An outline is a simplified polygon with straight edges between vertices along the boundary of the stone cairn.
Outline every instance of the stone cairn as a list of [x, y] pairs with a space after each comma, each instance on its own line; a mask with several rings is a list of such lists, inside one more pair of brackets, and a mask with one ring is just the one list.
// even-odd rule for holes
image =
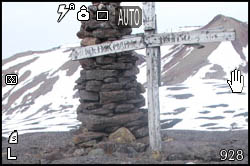
[[[80, 71], [81, 77], [76, 81], [77, 85], [74, 87], [79, 90], [80, 104], [77, 109], [77, 119], [82, 122], [82, 126], [86, 131], [84, 135], [75, 138], [75, 143], [83, 142], [90, 143], [95, 143], [97, 139], [101, 140], [121, 128], [129, 131], [136, 139], [148, 136], [148, 123], [147, 110], [139, 108], [145, 105], [145, 98], [140, 94], [145, 92], [144, 86], [136, 81], [136, 76], [139, 72], [136, 62], [138, 59], [133, 51], [129, 51], [125, 52], [79, 60], [83, 70]], [[81, 39], [81, 46], [87, 46], [120, 39], [122, 36], [131, 34], [132, 30], [130, 27], [126, 27], [118, 28], [115, 23], [115, 13], [121, 2], [93, 2], [88, 8], [90, 15], [90, 21], [82, 21], [80, 31], [76, 34]], [[109, 21], [96, 21], [96, 10], [109, 10]]]

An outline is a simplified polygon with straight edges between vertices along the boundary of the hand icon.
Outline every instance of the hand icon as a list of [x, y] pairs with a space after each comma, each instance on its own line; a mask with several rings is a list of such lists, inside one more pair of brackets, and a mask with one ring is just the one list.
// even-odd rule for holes
[[227, 80], [227, 82], [229, 85], [232, 91], [232, 93], [241, 93], [243, 89], [244, 83], [244, 79], [243, 74], [242, 76], [240, 70], [235, 69], [235, 71], [234, 69], [231, 73], [231, 81], [229, 80]]

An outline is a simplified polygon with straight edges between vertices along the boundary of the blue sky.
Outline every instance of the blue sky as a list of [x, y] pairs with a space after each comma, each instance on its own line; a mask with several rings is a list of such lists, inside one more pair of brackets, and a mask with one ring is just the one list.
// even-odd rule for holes
[[[88, 2], [76, 2], [75, 4], [76, 10], [67, 12], [67, 14], [60, 23], [56, 22], [59, 16], [57, 12], [58, 6], [61, 2], [2, 2], [2, 32], [3, 36], [2, 41], [2, 46], [3, 50], [2, 55], [2, 59], [8, 58], [16, 53], [32, 50], [45, 50], [65, 44], [70, 44], [80, 42], [76, 35], [80, 28], [80, 23], [77, 19], [77, 13], [82, 5], [88, 6], [92, 3]], [[171, 28], [175, 28], [181, 26], [188, 26], [205, 25], [214, 18], [217, 14], [221, 14], [232, 17], [242, 21], [248, 21], [248, 2], [156, 2], [156, 8], [158, 32], [170, 31]], [[142, 7], [142, 2], [122, 2], [121, 6], [138, 6]], [[137, 29], [133, 29], [133, 33], [140, 33], [144, 31], [142, 26]], [[70, 4], [66, 2], [62, 2], [65, 4]]]

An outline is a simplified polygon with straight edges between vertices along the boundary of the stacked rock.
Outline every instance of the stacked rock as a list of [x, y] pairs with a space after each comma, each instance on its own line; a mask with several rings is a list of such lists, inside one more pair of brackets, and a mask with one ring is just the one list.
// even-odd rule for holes
[[[76, 81], [77, 85], [74, 87], [79, 90], [80, 104], [77, 110], [77, 119], [82, 122], [82, 127], [86, 128], [91, 132], [101, 132], [107, 134], [111, 133], [122, 127], [127, 127], [136, 138], [141, 138], [148, 135], [148, 129], [147, 125], [148, 123], [147, 110], [139, 108], [145, 105], [145, 98], [140, 94], [145, 92], [144, 86], [136, 81], [136, 76], [139, 72], [136, 62], [138, 59], [133, 51], [124, 52], [79, 60], [80, 63], [83, 68], [80, 78]], [[82, 22], [80, 30], [76, 35], [83, 40], [81, 40], [81, 46], [86, 46], [93, 45], [108, 41], [119, 39], [125, 35], [129, 35], [132, 31], [131, 27], [120, 28], [115, 25], [115, 10], [121, 4], [117, 2], [110, 3], [106, 2], [95, 2], [90, 6], [88, 7], [90, 14], [90, 20]], [[109, 21], [96, 21], [96, 9], [100, 10], [104, 9], [109, 10]]]
[[[80, 30], [77, 34], [77, 36], [81, 39], [81, 46], [86, 46], [101, 43], [107, 41], [111, 41], [116, 40], [122, 37], [122, 36], [131, 34], [132, 30], [129, 26], [123, 28], [119, 28], [116, 24], [118, 8], [120, 6], [120, 2], [93, 2], [93, 4], [88, 7], [89, 14], [90, 12], [90, 17], [89, 21], [82, 21]], [[109, 12], [108, 21], [104, 21], [96, 20], [97, 16], [97, 10], [108, 10]], [[98, 18], [101, 19], [105, 18], [105, 17], [103, 13], [99, 14]]]

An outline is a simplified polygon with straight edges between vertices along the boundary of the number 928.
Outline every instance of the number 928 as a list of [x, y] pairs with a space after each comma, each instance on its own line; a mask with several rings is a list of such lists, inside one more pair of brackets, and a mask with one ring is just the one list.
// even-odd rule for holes
[[241, 149], [236, 150], [236, 151], [232, 149], [227, 150], [223, 149], [221, 149], [220, 152], [221, 161], [230, 160], [228, 161], [233, 161], [237, 160], [238, 161], [242, 161], [244, 159], [243, 150]]

